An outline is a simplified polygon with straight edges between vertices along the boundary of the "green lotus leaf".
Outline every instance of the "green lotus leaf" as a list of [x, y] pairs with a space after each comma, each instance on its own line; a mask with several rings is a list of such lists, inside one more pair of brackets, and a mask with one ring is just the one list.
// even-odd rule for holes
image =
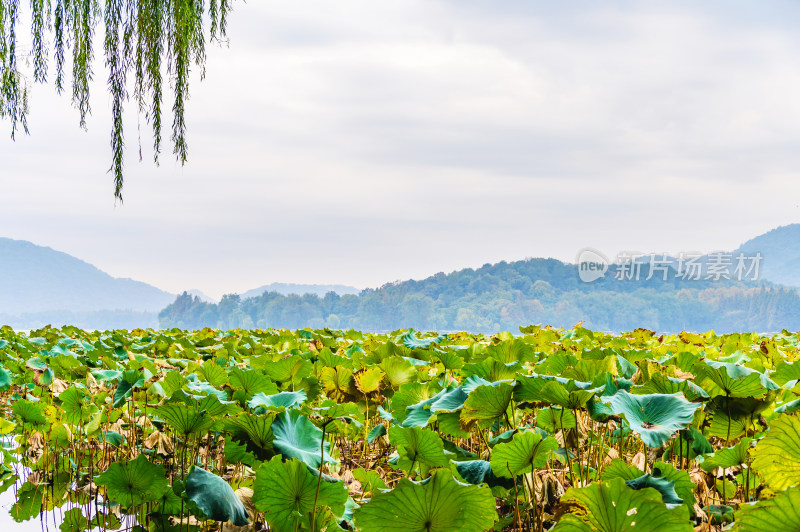
[[313, 475], [305, 464], [295, 459], [284, 461], [278, 456], [261, 466], [257, 472], [254, 487], [253, 502], [258, 510], [262, 512], [271, 529], [277, 532], [293, 532], [300, 528], [300, 523], [308, 529], [318, 487], [317, 508], [329, 507], [333, 514], [343, 515], [349, 492], [342, 482], [328, 482]]
[[540, 400], [545, 402], [572, 410], [584, 407], [588, 401], [590, 401], [599, 390], [595, 389], [588, 390], [580, 389], [569, 390], [565, 385], [555, 380], [552, 380], [544, 385], [539, 392]]
[[438, 432], [446, 436], [454, 438], [470, 438], [471, 432], [463, 430], [460, 424], [460, 412], [447, 413], [445, 412], [440, 412], [436, 414]]
[[364, 395], [370, 394], [379, 391], [385, 374], [381, 369], [376, 366], [364, 369], [354, 374], [353, 378], [355, 386], [360, 393]]
[[226, 392], [218, 389], [209, 383], [202, 381], [190, 381], [185, 384], [187, 389], [197, 395], [206, 396], [212, 395], [217, 397], [221, 401], [226, 401], [228, 397]]
[[490, 488], [498, 486], [507, 489], [514, 489], [514, 481], [510, 478], [506, 478], [498, 477], [493, 473], [491, 463], [484, 460], [465, 460], [454, 463], [460, 476], [468, 483], [478, 485], [483, 484], [487, 484]]
[[636, 490], [647, 488], [654, 488], [662, 495], [662, 502], [668, 505], [679, 505], [683, 503], [683, 499], [679, 497], [675, 490], [675, 485], [674, 481], [670, 481], [663, 478], [654, 477], [648, 473], [634, 479], [626, 480], [625, 484], [629, 487]]
[[180, 403], [167, 403], [154, 409], [154, 413], [158, 416], [166, 420], [170, 427], [177, 433], [185, 437], [195, 434], [203, 434], [209, 430], [214, 424], [214, 419], [204, 411], [200, 411], [193, 407]]
[[495, 500], [488, 488], [461, 483], [454, 479], [451, 472], [447, 470], [437, 470], [427, 479], [417, 484], [403, 477], [392, 491], [374, 494], [370, 501], [354, 512], [355, 525], [360, 530], [367, 532], [388, 532], [401, 530], [411, 532], [480, 532], [491, 529], [497, 518], [495, 507]]
[[374, 443], [378, 438], [387, 434], [387, 429], [385, 424], [381, 423], [371, 429], [367, 437], [367, 443], [370, 444]]
[[800, 530], [800, 514], [798, 510], [800, 506], [800, 487], [793, 487], [777, 493], [773, 498], [764, 500], [751, 504], [740, 504], [735, 513], [735, 524], [733, 529], [738, 531], [759, 532], [791, 531]]
[[631, 379], [636, 372], [638, 368], [624, 357], [621, 355], [616, 355], [616, 359], [618, 374], [621, 375], [624, 380]]
[[546, 463], [551, 453], [559, 447], [554, 437], [545, 438], [540, 434], [533, 431], [525, 430], [515, 434], [510, 442], [495, 445], [491, 457], [492, 472], [498, 477], [511, 478], [521, 474], [528, 473], [535, 469], [543, 467]]
[[[358, 406], [353, 403], [338, 403], [328, 400], [320, 406], [313, 409], [316, 415], [329, 419], [342, 418], [346, 418], [360, 421], [364, 421], [364, 416], [359, 410]], [[378, 411], [383, 410], [379, 406]]]
[[91, 403], [91, 398], [88, 392], [84, 389], [73, 386], [65, 390], [59, 395], [59, 399], [63, 413], [63, 420], [73, 426], [83, 425], [89, 421], [98, 410], [97, 406]]
[[270, 361], [265, 363], [262, 368], [267, 377], [277, 383], [297, 384], [304, 378], [312, 374], [313, 370], [313, 364], [298, 354], [275, 361]]
[[662, 446], [678, 431], [686, 427], [693, 421], [694, 413], [699, 405], [688, 401], [680, 394], [658, 394], [636, 395], [621, 390], [603, 402], [609, 403], [613, 413], [624, 415], [632, 430], [638, 433], [645, 444], [654, 448]]
[[594, 483], [582, 488], [570, 488], [561, 499], [561, 503], [568, 509], [552, 530], [556, 532], [581, 531], [620, 532], [632, 530], [643, 532], [693, 532], [693, 526], [680, 509], [669, 509], [662, 501], [662, 495], [654, 489], [650, 488], [635, 490], [627, 486], [621, 477]]
[[616, 375], [617, 371], [617, 361], [615, 355], [610, 355], [600, 359], [583, 358], [579, 360], [571, 367], [567, 367], [561, 373], [561, 377], [583, 382], [590, 382], [601, 381], [605, 379], [606, 374]]
[[662, 478], [666, 480], [674, 483], [674, 489], [678, 497], [682, 499], [689, 515], [694, 513], [694, 505], [696, 501], [695, 494], [696, 486], [687, 472], [676, 468], [671, 464], [664, 462], [656, 462], [653, 467], [653, 475], [658, 478]]
[[250, 443], [257, 449], [250, 449], [258, 452], [260, 458], [264, 458], [268, 452], [269, 454], [273, 449], [273, 444], [274, 436], [272, 430], [272, 426], [274, 417], [271, 415], [265, 415], [257, 416], [245, 413], [242, 413], [235, 417], [228, 419], [225, 426], [226, 430], [235, 435], [239, 439]]
[[340, 366], [334, 368], [326, 367], [320, 371], [319, 379], [327, 396], [335, 401], [339, 402], [352, 399], [361, 396], [356, 388], [352, 370], [348, 368]]
[[43, 387], [49, 387], [54, 381], [55, 375], [52, 369], [48, 367], [44, 371], [39, 374], [38, 380], [38, 384]]
[[254, 394], [259, 393], [272, 394], [278, 391], [276, 385], [267, 377], [263, 371], [257, 370], [245, 370], [235, 367], [231, 369], [229, 378], [230, 384], [234, 391], [241, 393], [244, 401], [250, 399]]
[[[797, 400], [790, 401], [779, 406], [775, 408], [775, 413], [782, 413], [791, 414], [800, 411], [800, 399], [795, 399]], [[797, 366], [800, 367], [800, 364]]]
[[245, 526], [249, 524], [247, 511], [244, 505], [227, 482], [220, 477], [199, 467], [195, 466], [186, 478], [185, 483], [186, 496], [195, 503], [206, 518], [221, 522], [231, 522], [237, 526]]
[[413, 365], [401, 357], [397, 356], [392, 356], [383, 360], [378, 366], [385, 374], [385, 380], [392, 389], [397, 389], [402, 385], [416, 380], [417, 372]]
[[13, 403], [12, 410], [18, 420], [25, 426], [39, 427], [47, 424], [47, 422], [42, 405], [26, 399], [20, 399]]
[[751, 397], [756, 398], [763, 397], [768, 391], [778, 390], [779, 386], [765, 375], [753, 369], [735, 363], [721, 362], [707, 359], [696, 364], [694, 368], [695, 382], [712, 396], [723, 395], [733, 397]]
[[782, 386], [791, 381], [795, 381], [800, 380], [800, 364], [782, 360], [777, 363], [775, 370], [770, 376], [775, 382]]
[[468, 398], [469, 392], [465, 390], [465, 386], [462, 385], [457, 387], [438, 397], [437, 400], [430, 404], [430, 411], [434, 413], [444, 412], [447, 413], [457, 412], [463, 409], [466, 399]]
[[354, 477], [362, 486], [363, 494], [373, 493], [377, 490], [382, 489], [387, 489], [387, 487], [380, 475], [376, 472], [371, 470], [367, 470], [363, 468], [358, 468], [352, 471]]
[[520, 370], [521, 366], [520, 362], [516, 361], [508, 363], [507, 364], [493, 358], [487, 358], [480, 362], [465, 364], [460, 371], [461, 377], [466, 378], [472, 376], [479, 377], [490, 382], [505, 381], [512, 381]]
[[603, 387], [602, 392], [599, 393], [600, 396], [613, 396], [617, 391], [622, 390], [630, 391], [634, 384], [631, 380], [610, 374], [605, 374], [603, 379], [595, 382], [594, 384]]
[[102, 442], [105, 442], [115, 447], [120, 447], [125, 443], [126, 439], [123, 435], [115, 431], [104, 431], [98, 439]]
[[43, 371], [47, 369], [47, 362], [38, 357], [33, 357], [28, 359], [25, 364], [27, 368], [36, 371]]
[[460, 416], [461, 423], [466, 426], [472, 423], [477, 422], [484, 424], [492, 422], [505, 414], [511, 400], [514, 387], [511, 383], [503, 382], [479, 386], [470, 392]]
[[63, 519], [59, 527], [60, 532], [82, 532], [89, 529], [89, 520], [84, 514], [82, 508], [73, 508], [63, 513]]
[[320, 459], [325, 463], [337, 463], [328, 453], [330, 445], [326, 440], [322, 448], [322, 430], [315, 426], [308, 418], [297, 411], [292, 410], [284, 412], [276, 417], [271, 427], [274, 438], [272, 444], [275, 450], [282, 454], [287, 459], [296, 458], [312, 467], [319, 468], [321, 464]]
[[509, 338], [497, 344], [487, 346], [487, 355], [505, 364], [516, 362], [523, 362], [536, 360], [533, 346], [527, 343], [523, 340], [519, 338]]
[[405, 408], [405, 415], [401, 424], [405, 427], [426, 427], [433, 415], [431, 409], [432, 405], [453, 390], [449, 388], [445, 388], [433, 396]]
[[441, 335], [429, 338], [421, 338], [416, 335], [416, 331], [413, 329], [409, 329], [406, 333], [399, 337], [398, 340], [400, 342], [409, 349], [426, 349], [432, 345], [440, 343], [448, 337], [445, 335]]
[[710, 525], [719, 526], [733, 522], [734, 518], [734, 509], [732, 506], [719, 504], [714, 504], [702, 507], [702, 508], [708, 517], [708, 521]]
[[440, 391], [438, 388], [434, 388], [435, 384], [430, 382], [413, 382], [402, 385], [392, 396], [388, 408], [391, 412], [392, 417], [396, 419], [395, 423], [401, 423], [405, 420], [407, 413], [407, 408], [429, 399]]
[[301, 390], [296, 392], [282, 392], [271, 395], [267, 395], [262, 392], [253, 395], [252, 399], [247, 403], [250, 408], [255, 408], [259, 406], [265, 407], [269, 409], [274, 408], [288, 408], [301, 406], [306, 401], [307, 397], [306, 392]]
[[708, 425], [704, 432], [710, 437], [717, 437], [726, 440], [735, 439], [744, 436], [747, 431], [752, 431], [757, 425], [751, 423], [750, 416], [728, 417], [727, 411], [718, 409], [714, 410], [708, 409], [706, 417], [706, 424]]
[[146, 375], [135, 370], [128, 370], [121, 373], [114, 395], [113, 402], [113, 407], [117, 408], [123, 405], [132, 396], [134, 389], [142, 387], [146, 379]]
[[109, 498], [125, 507], [129, 507], [159, 499], [169, 487], [163, 467], [152, 463], [143, 455], [139, 455], [136, 459], [125, 462], [115, 462], [103, 473], [95, 478], [95, 484], [105, 487]]
[[658, 373], [652, 373], [649, 381], [640, 386], [635, 387], [631, 389], [631, 393], [640, 394], [668, 394], [683, 393], [687, 400], [692, 401], [709, 398], [709, 394], [699, 386], [690, 380], [671, 377]]
[[187, 500], [182, 497], [185, 493], [185, 485], [183, 481], [175, 479], [171, 487], [165, 491], [162, 495], [154, 504], [153, 514], [160, 516], [174, 516], [182, 513], [186, 511]]
[[222, 400], [216, 395], [208, 395], [206, 396], [187, 396], [186, 403], [194, 407], [199, 411], [205, 411], [209, 415], [215, 418], [219, 418], [234, 414], [241, 411], [235, 401], [230, 401]]
[[743, 438], [739, 443], [729, 448], [720, 449], [712, 454], [704, 456], [699, 466], [706, 471], [711, 471], [719, 467], [724, 469], [737, 466], [748, 463], [748, 451], [752, 444], [752, 438]]
[[567, 392], [574, 392], [580, 390], [587, 390], [592, 388], [592, 383], [549, 375], [537, 374], [532, 375], [520, 375], [516, 376], [518, 385], [515, 390], [514, 397], [517, 401], [533, 402], [548, 401], [542, 394], [543, 388], [552, 382], [560, 383]]
[[757, 444], [753, 453], [753, 468], [762, 475], [766, 484], [776, 490], [785, 489], [800, 484], [800, 420], [797, 416], [782, 414], [771, 423], [769, 432]]
[[640, 469], [635, 466], [628, 464], [619, 458], [615, 458], [603, 469], [602, 480], [609, 480], [617, 478], [627, 481], [635, 479], [642, 476], [644, 474]]
[[691, 459], [714, 452], [714, 448], [705, 436], [692, 425], [687, 428], [679, 432], [679, 438], [676, 443], [679, 447], [677, 454]]
[[13, 383], [13, 377], [10, 371], [4, 367], [0, 367], [0, 391], [4, 391], [10, 388]]
[[536, 414], [536, 421], [537, 425], [547, 432], [552, 434], [559, 430], [577, 428], [577, 419], [572, 411], [558, 407], [539, 408]]
[[10, 514], [16, 522], [22, 522], [37, 516], [41, 513], [45, 495], [45, 490], [41, 487], [28, 481], [26, 481], [16, 493], [16, 501], [10, 510]]
[[436, 352], [434, 356], [443, 365], [446, 370], [454, 370], [462, 368], [464, 365], [464, 360], [453, 351], [446, 351], [442, 352]]
[[204, 379], [210, 384], [215, 387], [219, 387], [228, 382], [228, 375], [224, 368], [224, 367], [212, 360], [205, 360], [200, 371]]
[[389, 436], [391, 444], [397, 447], [399, 455], [398, 466], [406, 471], [411, 471], [415, 465], [430, 467], [443, 467], [448, 465], [449, 461], [444, 455], [442, 439], [435, 432], [417, 427], [407, 427], [394, 426], [389, 429]]
[[243, 463], [254, 468], [256, 461], [255, 455], [247, 450], [247, 445], [234, 440], [230, 435], [225, 438], [224, 451], [226, 461], [233, 464]]
[[91, 373], [94, 378], [100, 383], [106, 382], [117, 381], [123, 373], [121, 371], [111, 370], [92, 370]]

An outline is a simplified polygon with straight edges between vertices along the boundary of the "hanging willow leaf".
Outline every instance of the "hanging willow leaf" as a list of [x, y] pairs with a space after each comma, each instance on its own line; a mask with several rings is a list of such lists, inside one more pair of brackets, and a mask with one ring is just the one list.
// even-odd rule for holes
[[[36, 0], [31, 2], [31, 29], [33, 81], [41, 84], [47, 80], [47, 37], [52, 33], [56, 72], [54, 84], [59, 94], [64, 88], [64, 66], [71, 47], [72, 79], [72, 101], [79, 113], [80, 127], [86, 128], [86, 117], [90, 114], [89, 89], [94, 78], [94, 48], [96, 28], [101, 24], [104, 31], [103, 48], [104, 62], [109, 72], [107, 83], [111, 98], [112, 120], [111, 142], [115, 197], [122, 200], [124, 147], [123, 108], [131, 96], [152, 127], [154, 160], [157, 164], [161, 147], [164, 89], [161, 71], [169, 71], [173, 91], [171, 140], [176, 158], [182, 164], [186, 162], [188, 153], [186, 138], [186, 103], [189, 97], [190, 72], [195, 66], [204, 75], [206, 57], [203, 21], [210, 18], [210, 41], [226, 37], [228, 15], [232, 7], [232, 0], [214, 0], [208, 3], [193, 1], [138, 0], [77, 1], [48, 1]], [[20, 126], [27, 134], [30, 85], [19, 64], [18, 32], [15, 27], [20, 15], [18, 0], [2, 1], [0, 6], [0, 117], [10, 119], [12, 140]]]

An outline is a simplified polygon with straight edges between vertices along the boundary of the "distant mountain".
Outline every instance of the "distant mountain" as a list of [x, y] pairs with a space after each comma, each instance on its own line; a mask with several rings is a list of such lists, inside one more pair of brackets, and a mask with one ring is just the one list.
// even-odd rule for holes
[[563, 263], [554, 259], [529, 259], [523, 261], [488, 264], [476, 269], [469, 268], [447, 274], [440, 272], [428, 278], [387, 284], [377, 289], [365, 289], [357, 295], [282, 295], [271, 291], [256, 297], [230, 297], [216, 305], [204, 303], [186, 294], [179, 297], [159, 314], [159, 326], [195, 329], [207, 326], [226, 329], [264, 327], [295, 329], [305, 327], [388, 331], [410, 327], [420, 330], [491, 332], [517, 331], [520, 325], [540, 323], [569, 328], [582, 320], [589, 329], [618, 332], [644, 327], [662, 332], [697, 331], [752, 331], [767, 332], [800, 329], [800, 296], [797, 291], [760, 283], [727, 280], [681, 279], [675, 271], [649, 276], [649, 265], [642, 264], [639, 279], [618, 279], [610, 273], [592, 282], [582, 282], [576, 265]]
[[779, 227], [752, 239], [746, 242], [733, 252], [734, 257], [741, 253], [750, 256], [760, 253], [763, 258], [761, 262], [761, 278], [779, 284], [796, 287], [800, 287], [800, 224], [797, 223]]
[[191, 297], [197, 297], [201, 301], [208, 303], [215, 303], [219, 301], [207, 295], [201, 291], [197, 289], [191, 289], [186, 291]]
[[[30, 328], [50, 323], [73, 323], [80, 321], [85, 328], [104, 328], [102, 317], [106, 313], [110, 316], [116, 312], [114, 319], [108, 322], [114, 324], [129, 323], [128, 327], [156, 325], [155, 313], [173, 300], [175, 296], [145, 283], [125, 278], [115, 278], [87, 263], [65, 253], [24, 241], [0, 238], [0, 321], [20, 327]], [[126, 322], [122, 315], [129, 315], [132, 321]]]
[[322, 297], [329, 292], [334, 292], [339, 295], [354, 294], [358, 294], [361, 290], [352, 286], [338, 285], [310, 284], [276, 283], [272, 283], [248, 291], [239, 296], [243, 299], [260, 296], [266, 292], [276, 292], [283, 295], [289, 295], [293, 294], [297, 295], [312, 294]]

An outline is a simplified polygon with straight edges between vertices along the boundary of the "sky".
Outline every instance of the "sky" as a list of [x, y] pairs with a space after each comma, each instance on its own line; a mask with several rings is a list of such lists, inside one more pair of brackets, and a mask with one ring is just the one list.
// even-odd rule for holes
[[110, 168], [110, 103], [101, 59], [97, 61], [88, 131], [82, 131], [68, 95], [58, 96], [51, 84], [32, 87], [29, 136], [0, 136], [0, 236], [26, 240], [72, 254], [117, 277], [131, 277], [173, 292], [196, 288], [214, 297], [274, 282], [339, 283], [362, 288], [505, 260], [548, 256], [571, 262], [587, 246], [613, 256], [620, 251], [669, 252], [732, 250], [746, 240], [780, 225], [800, 222], [800, 61], [800, 5], [790, 2], [569, 2], [450, 0], [296, 0], [236, 2], [229, 23], [229, 45], [209, 45], [205, 80], [193, 79], [188, 110], [189, 162], [181, 168], [165, 141], [160, 166], [153, 165], [148, 122], [128, 105], [124, 203], [115, 202]]

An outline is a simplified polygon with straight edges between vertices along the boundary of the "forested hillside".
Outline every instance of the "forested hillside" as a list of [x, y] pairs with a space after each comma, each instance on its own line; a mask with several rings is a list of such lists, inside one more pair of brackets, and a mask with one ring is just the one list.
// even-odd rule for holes
[[772, 285], [728, 281], [686, 280], [669, 275], [665, 282], [659, 274], [647, 281], [647, 266], [643, 267], [640, 280], [617, 280], [610, 275], [593, 283], [581, 283], [574, 266], [552, 259], [531, 259], [509, 263], [505, 262], [446, 274], [440, 273], [423, 280], [398, 282], [363, 291], [358, 295], [283, 295], [273, 292], [243, 299], [235, 295], [225, 295], [219, 304], [209, 304], [184, 293], [159, 314], [161, 327], [201, 328], [206, 326], [223, 328], [250, 327], [300, 328], [305, 327], [352, 328], [379, 331], [410, 327], [422, 330], [491, 332], [501, 330], [516, 330], [520, 324], [543, 323], [568, 327], [580, 321], [595, 330], [618, 331], [644, 327], [666, 332], [715, 330], [722, 331], [800, 329], [800, 297], [795, 290]]

